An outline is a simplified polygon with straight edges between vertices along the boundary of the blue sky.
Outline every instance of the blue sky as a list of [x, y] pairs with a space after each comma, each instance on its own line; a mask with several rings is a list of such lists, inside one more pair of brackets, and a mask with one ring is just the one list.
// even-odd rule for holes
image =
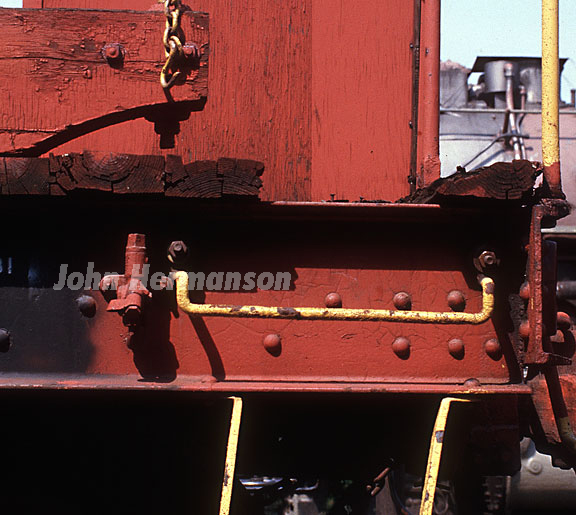
[[[477, 55], [541, 56], [541, 0], [442, 0], [442, 43], [441, 56], [443, 60], [450, 59], [471, 68]], [[560, 55], [570, 59], [565, 67], [561, 86], [563, 100], [570, 100], [570, 88], [576, 88], [576, 12], [576, 0], [560, 0]], [[21, 7], [23, 0], [0, 0], [0, 7]]]

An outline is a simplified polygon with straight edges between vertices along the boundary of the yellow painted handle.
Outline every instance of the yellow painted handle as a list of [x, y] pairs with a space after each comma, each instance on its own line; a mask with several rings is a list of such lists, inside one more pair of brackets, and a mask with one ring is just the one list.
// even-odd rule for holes
[[197, 316], [237, 317], [246, 318], [267, 318], [346, 321], [412, 322], [419, 323], [450, 324], [480, 324], [489, 319], [492, 314], [494, 306], [494, 283], [491, 278], [485, 277], [481, 279], [482, 293], [482, 311], [475, 313], [446, 312], [405, 311], [399, 310], [331, 308], [303, 307], [272, 307], [248, 305], [231, 305], [199, 304], [191, 303], [188, 296], [188, 273], [180, 271], [173, 274], [176, 284], [176, 295], [179, 308], [190, 315]]

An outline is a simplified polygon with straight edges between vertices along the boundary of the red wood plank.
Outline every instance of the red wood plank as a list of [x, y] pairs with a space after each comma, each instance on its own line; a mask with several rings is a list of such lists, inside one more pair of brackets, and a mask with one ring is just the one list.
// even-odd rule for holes
[[[196, 0], [187, 4], [194, 10], [209, 12], [211, 21], [210, 98], [204, 110], [191, 115], [181, 126], [171, 153], [181, 154], [185, 161], [215, 160], [223, 156], [260, 161], [265, 165], [262, 198], [266, 200], [327, 200], [332, 192], [339, 198], [355, 200], [359, 198], [394, 200], [409, 193], [411, 95], [412, 91], [412, 57], [410, 46], [413, 30], [413, 2], [365, 0], [361, 1], [289, 0], [272, 4], [258, 0]], [[80, 152], [84, 149], [141, 154], [162, 153], [153, 126], [144, 120], [133, 120], [117, 126], [107, 127], [55, 149], [55, 153]], [[117, 3], [109, 0], [44, 0], [44, 7], [117, 8]], [[131, 0], [129, 7], [144, 10], [155, 6], [148, 0]]]
[[[115, 115], [148, 105], [164, 104], [167, 100], [159, 83], [159, 72], [165, 60], [163, 47], [154, 32], [165, 25], [163, 13], [125, 11], [121, 13], [108, 11], [72, 10], [0, 9], [0, 24], [3, 29], [0, 39], [3, 43], [3, 58], [0, 62], [0, 80], [5, 93], [0, 120], [0, 150], [4, 152], [28, 146], [63, 130], [68, 126], [110, 115]], [[189, 42], [195, 42], [204, 56], [190, 68], [186, 84], [172, 88], [175, 100], [197, 101], [207, 95], [208, 16], [201, 13], [184, 13], [182, 24]], [[111, 42], [124, 46], [125, 56], [122, 62], [111, 64], [102, 56], [102, 48]]]
[[313, 168], [312, 197], [317, 200], [330, 198], [330, 194], [335, 194], [336, 198], [355, 200], [359, 198], [393, 200], [408, 194], [411, 138], [412, 53], [410, 48], [413, 32], [413, 2], [404, 0], [371, 1], [315, 0], [312, 14], [314, 31], [312, 91], [313, 99]]

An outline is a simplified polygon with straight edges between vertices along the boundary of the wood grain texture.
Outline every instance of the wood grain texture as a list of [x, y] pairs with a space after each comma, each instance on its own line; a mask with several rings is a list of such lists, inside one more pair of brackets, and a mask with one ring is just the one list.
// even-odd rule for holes
[[313, 70], [312, 79], [313, 101], [313, 199], [328, 199], [332, 193], [338, 198], [356, 200], [360, 198], [394, 200], [409, 193], [408, 179], [410, 163], [411, 133], [410, 125], [412, 98], [412, 53], [410, 47], [413, 31], [413, 2], [402, 0], [347, 1], [315, 0], [313, 8]]
[[[268, 2], [257, 0], [196, 0], [187, 4], [192, 10], [208, 12], [210, 17], [210, 94], [204, 111], [194, 113], [182, 123], [173, 149], [162, 151], [152, 124], [140, 119], [106, 127], [57, 148], [53, 152], [62, 153], [87, 149], [140, 154], [177, 153], [186, 161], [217, 160], [221, 155], [264, 162], [266, 168], [261, 198], [265, 200], [327, 200], [332, 192], [339, 198], [354, 200], [360, 198], [394, 200], [409, 193], [410, 129], [412, 82], [412, 57], [410, 48], [414, 16], [412, 2], [364, 0], [291, 0]], [[71, 7], [115, 9], [118, 4], [109, 0], [44, 0], [44, 7]], [[131, 0], [130, 8], [145, 10], [151, 7], [150, 0]]]
[[[166, 98], [159, 86], [159, 76], [164, 58], [163, 48], [152, 35], [164, 21], [163, 13], [113, 12], [108, 11], [0, 9], [0, 23], [2, 27], [3, 57], [0, 61], [0, 70], [6, 94], [0, 116], [0, 150], [8, 151], [33, 144], [72, 125], [148, 105], [166, 104]], [[207, 96], [208, 58], [208, 16], [201, 13], [185, 13], [181, 20], [189, 41], [201, 48], [202, 58], [188, 63], [186, 83], [177, 89], [174, 96], [178, 100], [195, 101]], [[118, 43], [124, 47], [125, 55], [121, 62], [110, 64], [102, 54], [102, 48], [109, 43]]]
[[418, 204], [433, 203], [445, 204], [455, 200], [460, 202], [464, 199], [475, 199], [528, 202], [534, 198], [534, 187], [536, 179], [542, 172], [542, 168], [527, 160], [516, 160], [510, 163], [506, 162], [498, 163], [469, 172], [461, 169], [449, 177], [438, 179], [428, 186], [401, 200], [405, 202]]
[[186, 198], [220, 198], [226, 196], [258, 197], [262, 183], [260, 178], [264, 169], [263, 164], [255, 161], [221, 158], [216, 161], [197, 161], [184, 164], [180, 156], [140, 155], [99, 152], [85, 152], [80, 154], [74, 153], [46, 158], [0, 158], [0, 195], [65, 195], [77, 190], [106, 192], [120, 194], [152, 194]]

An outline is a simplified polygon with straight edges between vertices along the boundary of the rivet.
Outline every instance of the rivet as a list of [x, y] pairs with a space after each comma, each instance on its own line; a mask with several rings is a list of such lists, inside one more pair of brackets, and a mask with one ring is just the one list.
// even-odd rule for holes
[[479, 380], [475, 378], [469, 378], [464, 382], [464, 386], [468, 388], [473, 388], [482, 386]]
[[453, 338], [448, 343], [448, 348], [449, 352], [454, 358], [459, 359], [463, 359], [465, 351], [464, 342], [458, 338]]
[[486, 354], [490, 357], [495, 360], [499, 360], [502, 356], [502, 351], [500, 343], [497, 339], [490, 339], [485, 342], [484, 347]]
[[565, 331], [571, 329], [572, 325], [572, 322], [570, 317], [567, 313], [563, 312], [558, 312], [557, 315], [557, 325], [560, 330], [564, 330]]
[[453, 290], [448, 293], [447, 297], [447, 301], [450, 308], [454, 311], [460, 312], [465, 310], [466, 304], [466, 300], [464, 295], [461, 291], [457, 290]]
[[412, 305], [411, 296], [407, 293], [402, 291], [395, 294], [393, 298], [393, 302], [395, 307], [400, 310], [411, 310]]
[[0, 352], [6, 352], [8, 351], [10, 347], [12, 342], [10, 333], [7, 329], [1, 328], [0, 331]]
[[281, 339], [280, 335], [276, 334], [269, 334], [264, 337], [262, 342], [265, 349], [271, 354], [275, 356], [279, 355], [281, 351]]
[[81, 313], [86, 317], [91, 318], [95, 316], [96, 310], [96, 302], [93, 297], [86, 295], [82, 295], [76, 299], [76, 303]]
[[540, 462], [533, 458], [528, 462], [528, 466], [527, 467], [530, 472], [535, 475], [539, 475], [542, 471], [543, 470], [543, 466]]
[[524, 282], [520, 288], [519, 292], [519, 296], [525, 301], [529, 300], [530, 296], [530, 285], [528, 282]]
[[397, 337], [392, 344], [392, 348], [395, 354], [402, 359], [407, 359], [410, 354], [410, 348], [411, 344], [409, 339], [404, 337]]
[[324, 302], [326, 307], [329, 308], [341, 308], [342, 306], [342, 300], [341, 295], [335, 292], [331, 292], [325, 296]]
[[187, 58], [197, 58], [199, 55], [199, 49], [197, 45], [193, 43], [185, 43], [182, 47], [182, 51], [184, 56]]
[[528, 320], [525, 320], [520, 323], [518, 331], [520, 337], [524, 339], [528, 339], [530, 336], [531, 329], [530, 324]]

